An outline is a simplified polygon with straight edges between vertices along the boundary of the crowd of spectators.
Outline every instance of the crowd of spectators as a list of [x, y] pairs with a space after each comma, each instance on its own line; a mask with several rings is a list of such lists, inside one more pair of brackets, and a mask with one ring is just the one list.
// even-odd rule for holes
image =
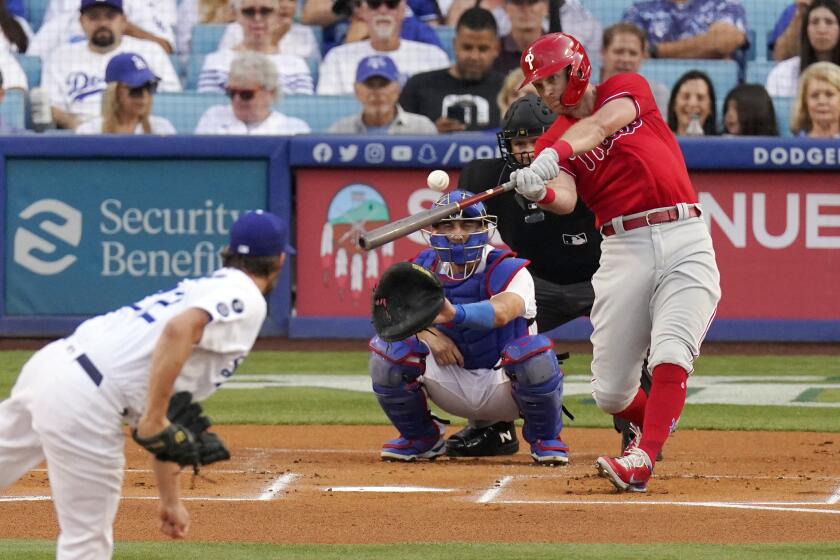
[[[740, 0], [627, 0], [619, 22], [604, 27], [585, 1], [515, 0], [47, 0], [43, 18], [28, 20], [25, 0], [0, 0], [0, 66], [5, 90], [32, 91], [30, 125], [38, 114], [50, 122], [43, 128], [92, 133], [173, 133], [177, 127], [153, 115], [155, 92], [226, 93], [231, 103], [210, 106], [193, 132], [205, 134], [301, 134], [313, 130], [303, 119], [290, 117], [277, 110], [284, 96], [342, 96], [355, 101], [361, 112], [336, 119], [328, 132], [428, 134], [499, 130], [501, 116], [512, 101], [529, 90], [517, 91], [519, 62], [523, 50], [543, 33], [560, 30], [573, 34], [585, 45], [601, 82], [623, 72], [645, 72], [671, 58], [679, 71], [648, 76], [658, 106], [676, 135], [775, 135], [789, 132], [801, 136], [834, 137], [838, 126], [835, 71], [840, 69], [840, 5], [837, 0], [793, 0], [774, 17], [775, 25], [757, 35]], [[767, 57], [776, 63], [747, 84], [747, 71], [757, 43], [766, 41]], [[728, 60], [737, 71], [737, 80], [722, 85], [704, 64], [704, 60]], [[198, 45], [195, 30], [208, 24], [220, 27], [214, 46]], [[37, 57], [42, 73], [32, 85], [19, 61]], [[780, 98], [791, 111], [790, 122], [778, 122]]]

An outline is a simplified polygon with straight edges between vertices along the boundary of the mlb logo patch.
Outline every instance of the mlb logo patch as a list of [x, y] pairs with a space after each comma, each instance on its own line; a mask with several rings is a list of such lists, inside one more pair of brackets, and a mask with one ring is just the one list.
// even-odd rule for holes
[[580, 246], [588, 243], [587, 233], [583, 232], [578, 234], [562, 234], [562, 241], [564, 245]]

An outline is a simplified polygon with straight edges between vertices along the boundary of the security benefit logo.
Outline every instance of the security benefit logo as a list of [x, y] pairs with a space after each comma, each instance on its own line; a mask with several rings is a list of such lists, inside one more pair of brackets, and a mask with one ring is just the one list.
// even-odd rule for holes
[[62, 272], [74, 264], [78, 258], [70, 252], [80, 244], [82, 237], [82, 212], [56, 199], [42, 199], [30, 205], [20, 213], [19, 218], [24, 222], [15, 230], [13, 255], [14, 262], [37, 275], [51, 276]]

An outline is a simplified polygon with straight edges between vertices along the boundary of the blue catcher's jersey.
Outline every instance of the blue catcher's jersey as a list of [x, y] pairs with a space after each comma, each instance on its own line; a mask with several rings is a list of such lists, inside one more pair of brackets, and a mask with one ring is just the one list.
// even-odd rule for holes
[[[450, 323], [435, 325], [438, 329], [452, 339], [463, 356], [465, 369], [491, 368], [497, 363], [504, 348], [509, 342], [528, 334], [528, 320], [520, 316], [504, 326], [488, 330], [475, 329], [457, 326]], [[486, 265], [483, 271], [473, 273], [468, 279], [454, 281], [446, 277], [440, 277], [447, 299], [453, 304], [467, 304], [488, 300], [494, 295], [503, 291], [518, 271], [528, 265], [529, 261], [515, 257], [515, 253], [494, 249], [486, 256]], [[440, 263], [434, 250], [430, 248], [423, 251], [412, 261], [434, 272]]]

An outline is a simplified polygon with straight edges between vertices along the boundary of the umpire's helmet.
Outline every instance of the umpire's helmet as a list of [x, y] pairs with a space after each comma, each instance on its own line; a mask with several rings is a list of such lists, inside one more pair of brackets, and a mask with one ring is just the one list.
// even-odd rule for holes
[[[473, 273], [481, 261], [484, 249], [493, 233], [496, 222], [496, 217], [488, 214], [483, 201], [466, 207], [442, 220], [431, 228], [424, 230], [431, 246], [435, 251], [441, 262], [463, 266], [464, 270], [455, 274], [450, 267], [446, 272], [450, 278], [459, 280], [467, 278]], [[467, 221], [476, 222], [481, 226], [471, 233], [461, 242], [452, 242], [449, 235], [441, 229], [442, 224], [455, 221]], [[434, 203], [433, 207], [443, 206], [455, 202], [459, 202], [473, 196], [473, 193], [457, 189], [443, 195]]]
[[496, 134], [501, 153], [508, 165], [515, 169], [530, 165], [534, 152], [521, 152], [518, 159], [512, 150], [511, 139], [516, 138], [533, 138], [538, 137], [546, 131], [556, 119], [556, 115], [546, 106], [536, 94], [528, 94], [513, 102], [505, 114], [502, 123], [502, 130]]

